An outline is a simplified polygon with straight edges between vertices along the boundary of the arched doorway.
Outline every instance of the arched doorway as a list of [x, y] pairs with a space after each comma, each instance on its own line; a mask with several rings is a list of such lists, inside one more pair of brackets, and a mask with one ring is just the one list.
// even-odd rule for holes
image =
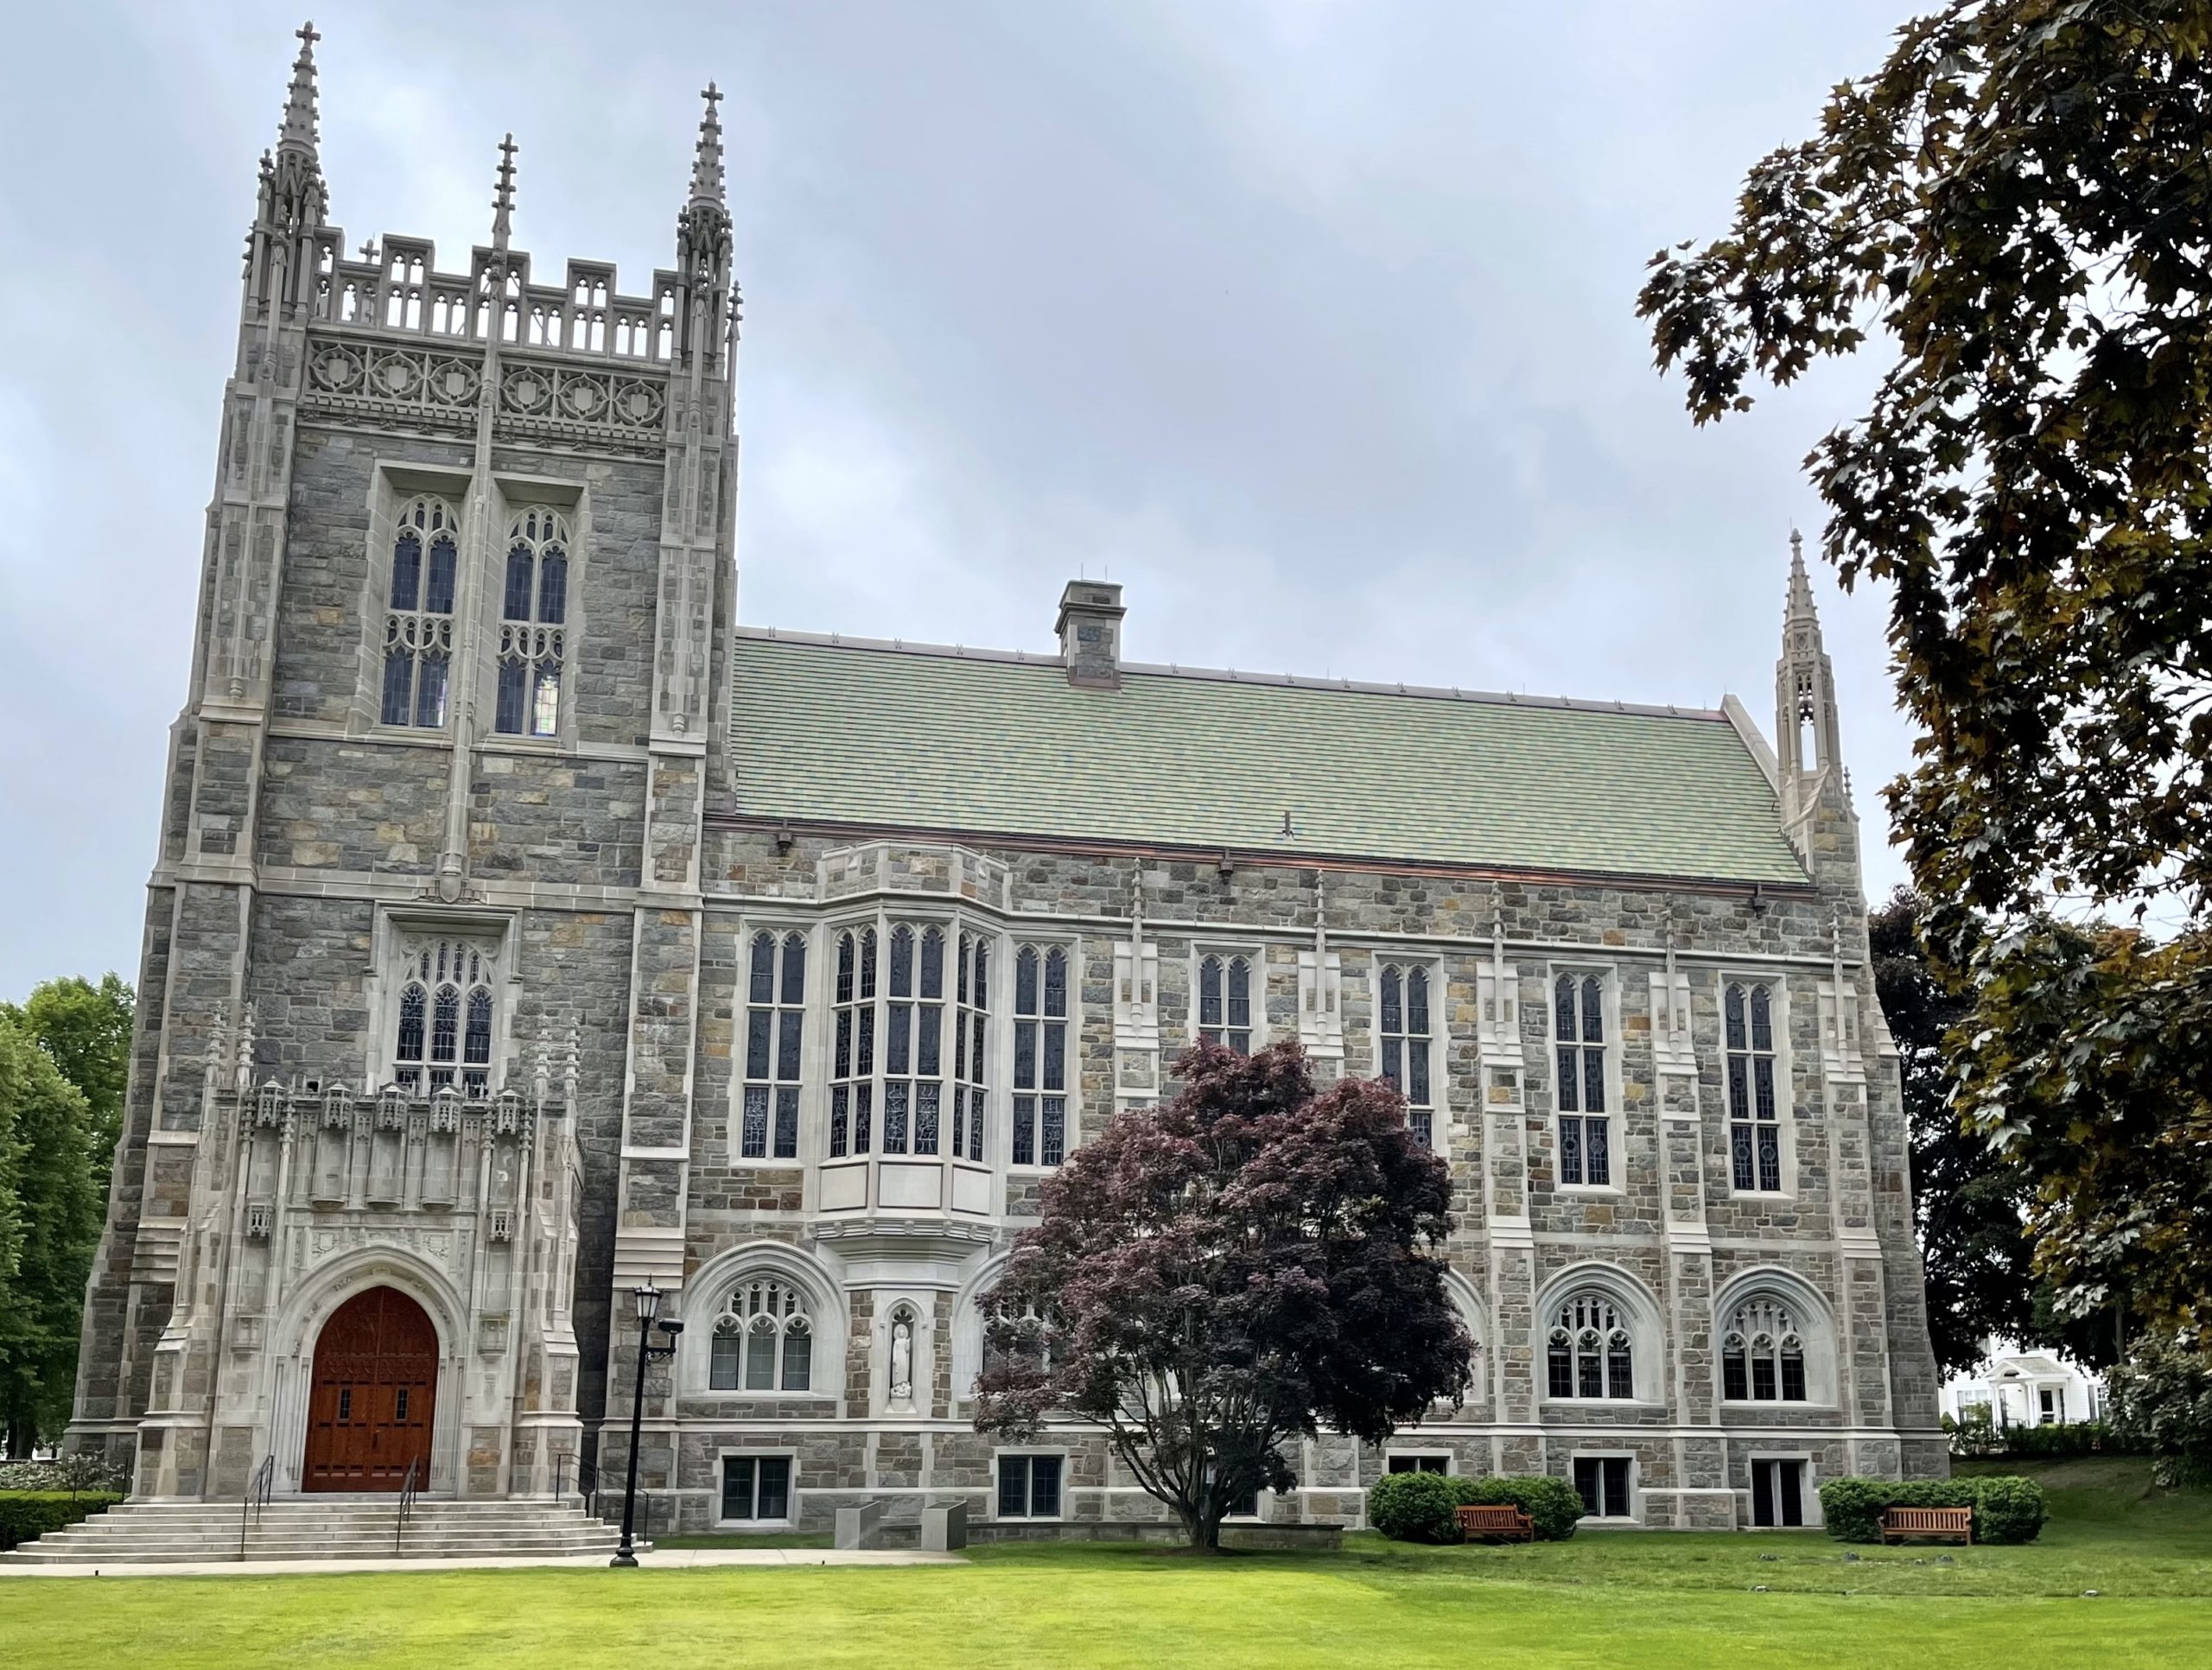
[[397, 1289], [378, 1286], [343, 1303], [323, 1324], [315, 1349], [302, 1483], [306, 1491], [398, 1491], [414, 1462], [417, 1487], [428, 1482], [439, 1352], [435, 1329], [422, 1306]]

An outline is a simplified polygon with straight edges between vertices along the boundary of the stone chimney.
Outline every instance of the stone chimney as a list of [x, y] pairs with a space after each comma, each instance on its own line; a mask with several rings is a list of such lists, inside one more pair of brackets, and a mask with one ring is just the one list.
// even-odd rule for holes
[[1078, 687], [1110, 689], [1120, 688], [1120, 632], [1125, 611], [1121, 601], [1122, 587], [1116, 583], [1081, 581], [1068, 582], [1061, 598], [1056, 625], [1069, 681]]

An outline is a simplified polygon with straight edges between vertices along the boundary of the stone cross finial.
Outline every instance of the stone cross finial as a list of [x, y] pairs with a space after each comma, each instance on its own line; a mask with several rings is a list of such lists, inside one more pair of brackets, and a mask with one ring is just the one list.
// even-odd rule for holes
[[511, 219], [513, 204], [514, 159], [518, 150], [511, 133], [504, 135], [499, 147], [501, 160], [498, 171], [498, 183], [493, 201], [495, 214], [493, 227], [493, 246], [496, 251], [507, 251], [511, 233]]
[[314, 153], [316, 144], [315, 70], [313, 46], [321, 37], [309, 21], [296, 33], [302, 44], [293, 67], [293, 74], [280, 135], [279, 149], [294, 148]]
[[723, 96], [711, 80], [701, 95], [707, 105], [699, 125], [690, 200], [692, 205], [725, 206], [722, 135], [716, 107]]

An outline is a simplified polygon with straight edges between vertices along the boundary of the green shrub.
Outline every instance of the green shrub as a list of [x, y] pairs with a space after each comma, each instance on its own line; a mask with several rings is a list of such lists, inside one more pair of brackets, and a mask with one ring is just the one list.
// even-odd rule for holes
[[2013, 1476], [1973, 1479], [1929, 1480], [1832, 1479], [1823, 1483], [1819, 1490], [1825, 1527], [1832, 1537], [1857, 1543], [1878, 1541], [1883, 1512], [1891, 1507], [1963, 1507], [1974, 1508], [1974, 1533], [1978, 1542], [2005, 1543], [2033, 1541], [2046, 1517], [2042, 1488], [2032, 1481]]
[[1452, 1478], [1459, 1502], [1471, 1505], [1512, 1504], [1529, 1514], [1536, 1538], [1546, 1540], [1570, 1540], [1586, 1508], [1580, 1494], [1567, 1480], [1549, 1476]]
[[2171, 1338], [2150, 1335], [2138, 1342], [2130, 1361], [2109, 1372], [2107, 1381], [2113, 1426], [2121, 1440], [2154, 1457], [2154, 1478], [2162, 1485], [2212, 1485], [2212, 1351], [2190, 1349]]
[[0, 1550], [6, 1550], [51, 1531], [61, 1529], [123, 1499], [115, 1494], [71, 1494], [65, 1491], [0, 1491]]
[[1385, 1474], [1369, 1489], [1368, 1515], [1374, 1528], [1391, 1540], [1429, 1543], [1446, 1543], [1459, 1540], [1454, 1515], [1459, 1499], [1453, 1487], [1462, 1482], [1441, 1474], [1416, 1471]]
[[1972, 1481], [1975, 1487], [1975, 1534], [1977, 1540], [1994, 1544], [2024, 1543], [2035, 1540], [2047, 1516], [2043, 1490], [2036, 1482], [2018, 1476], [1992, 1476]]

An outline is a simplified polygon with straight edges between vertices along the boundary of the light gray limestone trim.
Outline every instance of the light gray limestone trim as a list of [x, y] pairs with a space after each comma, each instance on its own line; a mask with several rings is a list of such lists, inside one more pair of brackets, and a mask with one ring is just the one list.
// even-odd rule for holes
[[1780, 767], [1775, 751], [1740, 700], [1732, 694], [1724, 695], [1720, 713], [1736, 731], [1773, 790], [1778, 794], [1780, 788]]
[[[273, 738], [343, 744], [346, 746], [442, 750], [451, 743], [442, 732], [404, 732], [397, 727], [378, 727], [371, 731], [355, 731], [336, 722], [297, 718], [271, 721], [268, 733]], [[643, 765], [652, 752], [639, 746], [582, 740], [535, 739], [517, 737], [494, 732], [479, 742], [477, 752], [544, 759], [611, 761]]]
[[[1312, 928], [1237, 922], [1160, 918], [1147, 915], [1147, 943], [1158, 936], [1200, 938], [1213, 950], [1230, 947], [1248, 952], [1261, 943], [1311, 947]], [[1398, 930], [1366, 930], [1332, 926], [1330, 942], [1376, 950], [1452, 952], [1487, 957], [1492, 948], [1489, 937], [1436, 935]], [[1626, 960], [1664, 962], [1665, 946], [1616, 945], [1596, 942], [1507, 940], [1504, 949], [1509, 959], [1551, 957], [1580, 960], [1592, 967]], [[1099, 914], [998, 908], [977, 901], [962, 900], [959, 908], [1000, 919], [1017, 934], [1033, 923], [1038, 932], [1116, 931], [1126, 937], [1128, 918]], [[1827, 970], [1833, 967], [1832, 956], [1807, 953], [1738, 952], [1700, 946], [1693, 950], [1676, 949], [1677, 965], [1687, 972], [1717, 967], [1765, 971], [1802, 968]], [[783, 912], [798, 915], [825, 907], [785, 895], [760, 895], [706, 890], [701, 895], [709, 911], [719, 913]], [[882, 889], [851, 895], [836, 902], [842, 906], [878, 898], [947, 904], [944, 893]], [[1860, 964], [1847, 960], [1845, 968], [1856, 969]]]
[[[409, 444], [420, 444], [427, 439], [470, 451], [470, 438], [461, 432], [432, 432], [359, 420], [316, 403], [312, 397], [300, 403], [295, 431], [319, 430], [368, 436]], [[609, 444], [579, 430], [573, 434], [563, 432], [559, 443], [562, 455], [632, 466], [657, 466], [664, 450], [662, 437], [656, 434], [631, 448]], [[530, 440], [500, 433], [493, 437], [496, 447], [516, 451], [538, 449]], [[318, 321], [319, 330], [329, 322]]]

